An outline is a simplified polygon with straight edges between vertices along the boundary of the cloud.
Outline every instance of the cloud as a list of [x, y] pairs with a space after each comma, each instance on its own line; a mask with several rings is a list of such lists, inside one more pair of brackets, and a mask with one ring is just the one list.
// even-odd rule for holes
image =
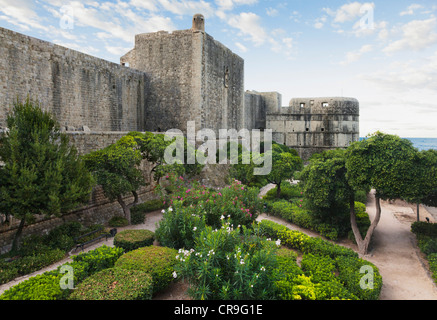
[[[435, 97], [435, 92], [437, 89], [437, 51], [433, 55], [427, 58], [416, 61], [399, 61], [391, 63], [387, 68], [373, 73], [359, 75], [359, 77], [374, 84], [378, 87], [388, 89], [392, 91], [397, 92], [403, 95], [410, 91], [418, 90], [431, 92]], [[417, 98], [426, 96], [421, 94], [420, 94]]]
[[413, 4], [409, 6], [406, 11], [401, 12], [400, 15], [401, 16], [409, 15], [413, 15], [415, 12], [415, 10], [425, 8], [421, 5], [417, 4]]
[[355, 51], [348, 52], [346, 55], [346, 60], [345, 60], [339, 63], [342, 65], [348, 65], [359, 60], [362, 56], [364, 54], [372, 51], [373, 49], [373, 45], [363, 45], [359, 50]]
[[41, 19], [34, 10], [35, 5], [32, 1], [24, 0], [18, 0], [14, 1], [6, 0], [0, 0], [0, 12], [3, 15], [0, 15], [0, 19], [17, 26], [25, 30], [36, 29], [48, 32], [48, 28], [41, 23]]
[[315, 20], [314, 26], [316, 29], [320, 29], [323, 28], [323, 27], [327, 20], [327, 17], [325, 16], [323, 16]]
[[279, 13], [279, 11], [277, 9], [269, 7], [269, 8], [266, 9], [266, 14], [271, 17], [274, 17], [278, 15]]
[[129, 48], [118, 46], [105, 46], [105, 49], [110, 53], [116, 56], [121, 56], [125, 54], [126, 53], [132, 49], [130, 48]]
[[231, 26], [238, 29], [243, 36], [248, 36], [250, 41], [254, 42], [254, 45], [259, 46], [265, 43], [267, 39], [268, 35], [265, 29], [261, 25], [261, 20], [259, 16], [254, 13], [250, 12], [243, 12], [238, 15], [234, 15], [229, 18], [228, 23]]
[[430, 19], [424, 20], [415, 20], [405, 24], [402, 28], [403, 37], [399, 40], [391, 42], [388, 46], [386, 46], [383, 50], [386, 54], [390, 55], [396, 52], [404, 50], [408, 50], [419, 51], [429, 47], [437, 43], [437, 34], [436, 30], [437, 24], [437, 17], [431, 17]]
[[248, 50], [244, 45], [239, 42], [236, 42], [235, 44], [239, 50], [243, 53], [247, 52]]
[[363, 16], [369, 9], [375, 7], [374, 3], [366, 3], [354, 2], [343, 5], [336, 10], [333, 10], [329, 8], [322, 9], [329, 15], [333, 17], [333, 23], [342, 23], [352, 21], [358, 18]]

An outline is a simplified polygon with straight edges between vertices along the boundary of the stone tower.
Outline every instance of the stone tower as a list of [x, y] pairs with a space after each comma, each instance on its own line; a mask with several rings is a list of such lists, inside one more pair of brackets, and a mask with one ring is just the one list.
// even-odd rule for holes
[[159, 131], [164, 132], [171, 129], [179, 129], [186, 133], [187, 121], [195, 121], [197, 130], [205, 128], [212, 129], [218, 134], [218, 129], [236, 129], [240, 130], [243, 126], [244, 90], [244, 60], [205, 32], [205, 20], [201, 14], [196, 14], [193, 18], [193, 24], [191, 29], [175, 31], [171, 33], [163, 31], [152, 33], [140, 34], [135, 36], [135, 47], [120, 59], [121, 64], [127, 65], [131, 68], [145, 72], [148, 76], [148, 95], [146, 100], [144, 126], [145, 130], [154, 132]]
[[192, 29], [194, 31], [200, 31], [205, 32], [205, 20], [203, 15], [201, 14], [196, 14], [193, 16], [193, 20]]

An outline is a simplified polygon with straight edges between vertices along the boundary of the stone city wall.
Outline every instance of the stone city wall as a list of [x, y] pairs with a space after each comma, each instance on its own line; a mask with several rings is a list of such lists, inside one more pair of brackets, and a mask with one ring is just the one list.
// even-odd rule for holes
[[0, 27], [0, 127], [4, 127], [7, 113], [17, 98], [22, 101], [28, 97], [41, 103], [42, 108], [53, 113], [61, 126], [67, 126], [77, 129], [85, 126], [94, 131], [124, 131], [143, 130], [144, 126], [145, 112], [144, 108], [147, 95], [147, 75], [143, 72], [131, 69], [54, 44], [17, 33]]

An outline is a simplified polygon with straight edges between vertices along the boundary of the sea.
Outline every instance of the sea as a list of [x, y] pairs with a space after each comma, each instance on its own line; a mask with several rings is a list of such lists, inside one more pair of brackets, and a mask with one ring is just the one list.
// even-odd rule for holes
[[[419, 151], [428, 150], [432, 149], [437, 150], [437, 138], [403, 138], [409, 140], [413, 143], [413, 146], [417, 148]], [[366, 139], [364, 138], [360, 138], [360, 140]]]

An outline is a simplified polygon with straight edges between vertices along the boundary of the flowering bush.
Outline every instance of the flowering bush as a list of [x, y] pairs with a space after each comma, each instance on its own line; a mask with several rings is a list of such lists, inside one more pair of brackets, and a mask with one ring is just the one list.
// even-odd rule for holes
[[280, 241], [275, 242], [266, 240], [258, 236], [258, 231], [242, 227], [233, 228], [229, 219], [224, 221], [221, 228], [217, 229], [207, 226], [199, 235], [195, 247], [189, 250], [180, 249], [176, 258], [181, 262], [173, 276], [187, 278], [191, 285], [189, 293], [195, 299], [210, 299], [214, 300], [221, 299], [227, 300], [250, 299], [264, 299], [271, 298], [275, 289], [272, 274], [276, 263], [275, 254]]

